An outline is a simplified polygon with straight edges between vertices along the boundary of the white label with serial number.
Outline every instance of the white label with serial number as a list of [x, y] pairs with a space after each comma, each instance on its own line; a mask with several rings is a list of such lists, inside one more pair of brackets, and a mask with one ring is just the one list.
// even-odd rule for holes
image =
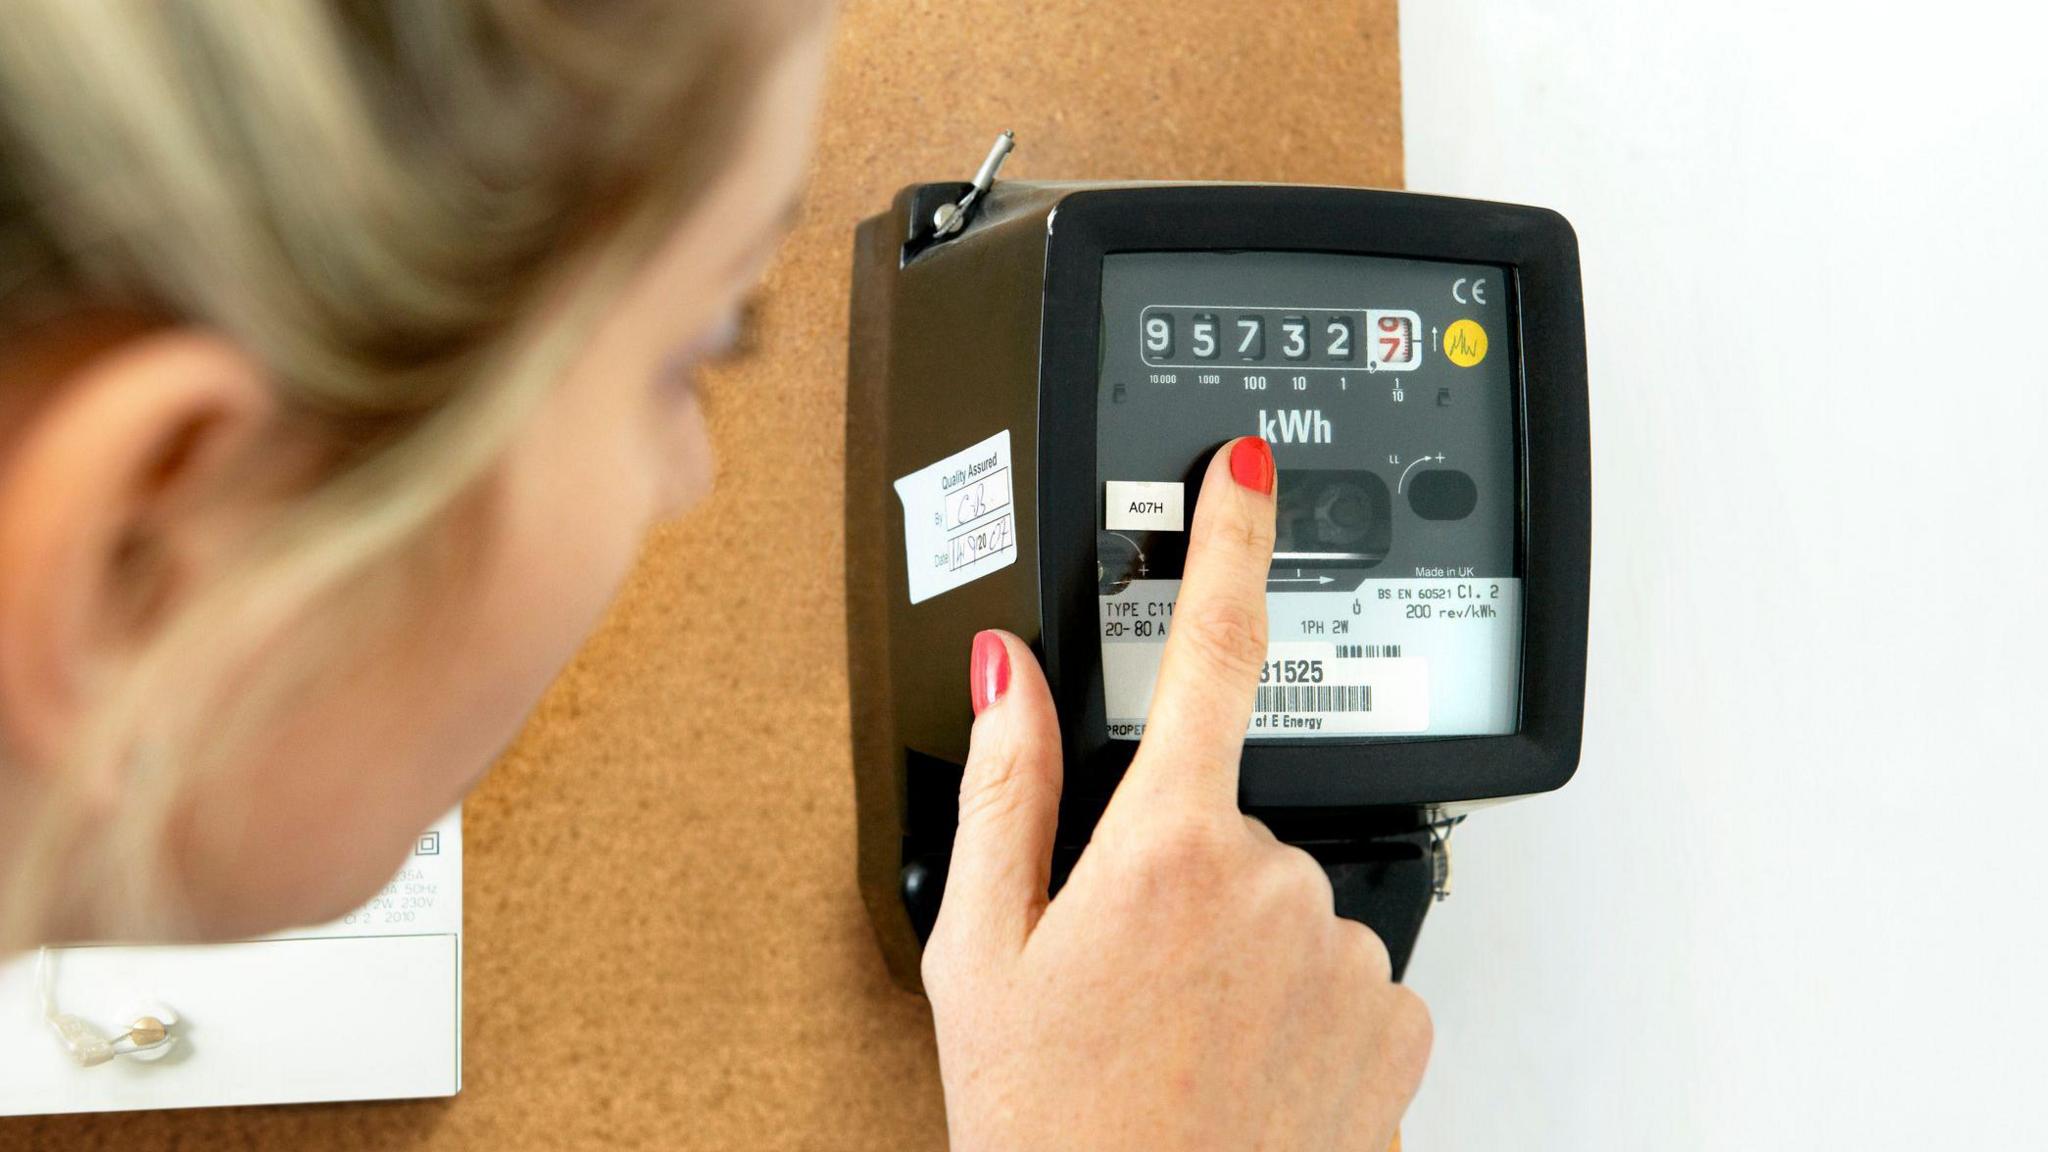
[[893, 485], [904, 509], [906, 565], [910, 603], [919, 603], [1011, 565], [1017, 557], [1010, 433], [1007, 429], [895, 481]]
[[[1429, 674], [1426, 660], [1402, 654], [1399, 645], [1369, 645], [1310, 642], [1277, 642], [1269, 645], [1246, 735], [1253, 737], [1416, 733], [1429, 728]], [[1142, 735], [1165, 645], [1163, 641], [1104, 644], [1105, 708], [1112, 737], [1134, 739]]]
[[[1269, 641], [1246, 734], [1251, 740], [1431, 735], [1499, 735], [1517, 730], [1521, 635], [1520, 580], [1509, 577], [1359, 579], [1348, 572], [1341, 578], [1316, 575], [1270, 575], [1267, 602]], [[1098, 597], [1106, 729], [1112, 739], [1136, 740], [1143, 734], [1181, 587], [1176, 580], [1136, 579]]]

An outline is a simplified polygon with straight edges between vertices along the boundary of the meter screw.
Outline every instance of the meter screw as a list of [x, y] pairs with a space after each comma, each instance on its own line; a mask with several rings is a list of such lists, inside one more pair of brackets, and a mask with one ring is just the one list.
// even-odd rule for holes
[[1459, 816], [1430, 825], [1431, 840], [1432, 894], [1437, 903], [1447, 899], [1452, 893], [1452, 873], [1450, 835], [1458, 824], [1462, 823], [1464, 816]]
[[932, 222], [935, 238], [945, 238], [958, 232], [965, 226], [970, 210], [992, 185], [1006, 157], [1014, 148], [1015, 140], [1013, 131], [1004, 130], [998, 137], [974, 178], [968, 192], [956, 203], [941, 205], [934, 213]]

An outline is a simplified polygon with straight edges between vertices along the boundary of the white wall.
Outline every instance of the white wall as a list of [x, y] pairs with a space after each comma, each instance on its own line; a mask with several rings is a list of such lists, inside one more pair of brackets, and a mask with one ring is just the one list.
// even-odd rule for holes
[[1405, 1131], [1411, 1150], [2048, 1148], [2048, 618], [2048, 144], [2048, 65], [2031, 7], [1963, 0], [1898, 10], [1845, 2], [1654, 4], [1625, 0], [1414, 0], [1401, 6], [1408, 176], [1413, 189], [1548, 204], [1573, 219], [1582, 242], [1592, 379], [1595, 553], [1587, 735], [1580, 774], [1563, 792], [1476, 815], [1456, 835], [1457, 894], [1432, 914], [1411, 973], [1438, 1021], [1438, 1055]]

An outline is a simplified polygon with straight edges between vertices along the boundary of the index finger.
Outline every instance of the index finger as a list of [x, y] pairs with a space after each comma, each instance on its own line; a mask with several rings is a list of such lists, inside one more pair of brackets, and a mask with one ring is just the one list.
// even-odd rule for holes
[[1270, 445], [1260, 437], [1244, 437], [1225, 445], [1210, 461], [1193, 518], [1186, 563], [1142, 742], [1111, 806], [1133, 803], [1126, 795], [1181, 797], [1235, 811], [1241, 750], [1266, 652], [1266, 588], [1274, 544], [1276, 472]]

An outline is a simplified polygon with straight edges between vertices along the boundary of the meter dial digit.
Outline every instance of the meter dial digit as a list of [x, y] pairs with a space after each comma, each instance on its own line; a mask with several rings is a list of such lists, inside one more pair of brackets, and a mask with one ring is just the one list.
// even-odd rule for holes
[[1297, 361], [1308, 359], [1309, 354], [1309, 323], [1304, 316], [1284, 316], [1280, 322], [1281, 346], [1282, 355], [1286, 360]]
[[1193, 315], [1190, 326], [1190, 342], [1192, 354], [1198, 359], [1208, 360], [1217, 358], [1219, 349], [1219, 322], [1216, 315], [1207, 313]]
[[1248, 362], [1262, 361], [1265, 357], [1265, 324], [1262, 317], [1255, 315], [1240, 315], [1235, 317], [1232, 331], [1233, 351], [1237, 359]]
[[1368, 364], [1372, 369], [1382, 371], [1412, 371], [1420, 366], [1420, 349], [1418, 340], [1419, 318], [1413, 311], [1374, 310], [1367, 313], [1368, 344]]
[[1148, 358], [1163, 361], [1171, 358], [1173, 351], [1173, 319], [1170, 314], [1155, 312], [1147, 315], [1144, 322], [1144, 345]]
[[1352, 322], [1348, 317], [1332, 316], [1325, 321], [1323, 331], [1324, 340], [1323, 359], [1339, 363], [1353, 361], [1355, 342]]

